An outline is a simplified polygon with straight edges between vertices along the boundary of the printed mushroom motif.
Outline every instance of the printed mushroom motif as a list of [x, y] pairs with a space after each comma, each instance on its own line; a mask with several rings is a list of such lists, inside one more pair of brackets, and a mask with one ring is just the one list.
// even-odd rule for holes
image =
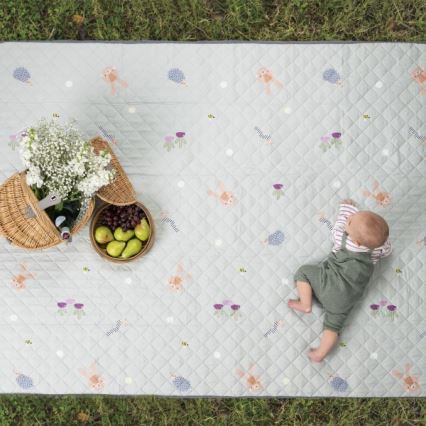
[[284, 195], [284, 191], [282, 190], [283, 186], [283, 184], [277, 183], [273, 185], [274, 190], [273, 193], [273, 194], [276, 198], [278, 200]]

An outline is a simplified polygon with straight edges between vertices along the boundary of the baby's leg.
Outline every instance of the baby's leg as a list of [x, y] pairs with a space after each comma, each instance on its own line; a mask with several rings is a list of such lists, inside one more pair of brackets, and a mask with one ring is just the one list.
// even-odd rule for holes
[[297, 281], [296, 284], [297, 291], [299, 296], [299, 300], [290, 299], [288, 302], [288, 306], [293, 309], [306, 313], [310, 313], [312, 309], [312, 289], [309, 283], [304, 281]]
[[306, 313], [310, 313], [312, 309], [312, 287], [314, 283], [318, 281], [320, 276], [320, 267], [317, 265], [302, 265], [297, 271], [294, 277], [296, 284], [297, 291], [299, 296], [299, 300], [289, 300], [288, 305], [291, 308]]
[[321, 338], [320, 344], [318, 348], [314, 348], [309, 351], [308, 356], [312, 362], [321, 362], [333, 348], [337, 342], [338, 338], [338, 333], [335, 331], [329, 329], [325, 329]]

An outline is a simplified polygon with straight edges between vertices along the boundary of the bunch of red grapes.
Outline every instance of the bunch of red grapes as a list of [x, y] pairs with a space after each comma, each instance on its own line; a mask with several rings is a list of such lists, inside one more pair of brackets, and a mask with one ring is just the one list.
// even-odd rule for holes
[[117, 206], [111, 205], [103, 211], [101, 218], [101, 224], [110, 227], [114, 232], [119, 226], [125, 231], [133, 229], [140, 223], [142, 219], [146, 216], [143, 210], [138, 205], [133, 204], [128, 206]]

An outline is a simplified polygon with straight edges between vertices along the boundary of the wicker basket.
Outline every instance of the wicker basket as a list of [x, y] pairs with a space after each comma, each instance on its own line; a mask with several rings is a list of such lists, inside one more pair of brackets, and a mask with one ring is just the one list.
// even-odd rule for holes
[[[26, 182], [25, 171], [12, 176], [3, 183], [0, 187], [0, 234], [4, 236], [13, 244], [19, 247], [28, 249], [37, 250], [48, 248], [64, 242], [61, 238], [59, 232], [50, 219], [44, 210], [41, 210], [38, 205], [38, 201], [33, 192]], [[94, 209], [94, 202], [91, 200], [86, 211], [72, 229], [71, 234], [73, 235], [80, 231], [83, 226], [89, 221]]]
[[132, 204], [136, 202], [136, 195], [133, 187], [121, 165], [108, 143], [99, 137], [92, 139], [91, 143], [97, 155], [101, 151], [106, 151], [110, 153], [112, 158], [111, 165], [116, 171], [116, 175], [114, 181], [110, 184], [103, 187], [97, 192], [97, 196], [102, 200], [108, 203], [120, 206]]
[[[112, 167], [116, 170], [116, 175], [114, 181], [108, 185], [101, 188], [97, 193], [97, 197], [104, 202], [94, 214], [90, 227], [90, 235], [91, 241], [96, 251], [104, 258], [110, 261], [118, 263], [131, 261], [137, 258], [141, 257], [149, 251], [154, 243], [155, 235], [154, 221], [148, 209], [136, 199], [136, 193], [127, 175], [123, 169], [119, 161], [108, 143], [98, 136], [91, 141], [96, 153], [98, 153], [103, 150], [109, 152], [112, 158], [111, 163]], [[123, 206], [135, 204], [141, 207], [144, 211], [151, 229], [151, 233], [149, 239], [143, 246], [142, 250], [136, 255], [128, 259], [114, 258], [108, 255], [105, 248], [99, 246], [94, 237], [95, 228], [99, 225], [99, 219], [102, 212], [109, 204]]]
[[149, 239], [145, 242], [143, 244], [142, 250], [134, 256], [126, 259], [118, 257], [116, 258], [109, 256], [106, 251], [106, 247], [99, 245], [96, 241], [94, 237], [95, 229], [101, 225], [100, 220], [101, 215], [105, 209], [109, 206], [109, 204], [105, 204], [97, 210], [95, 214], [92, 219], [90, 227], [90, 238], [93, 246], [99, 255], [108, 260], [113, 262], [120, 263], [132, 261], [136, 259], [145, 255], [151, 248], [154, 242], [155, 237], [155, 233], [154, 222], [152, 217], [149, 211], [143, 204], [139, 202], [135, 202], [135, 204], [142, 208], [146, 216], [149, 225], [151, 230]]

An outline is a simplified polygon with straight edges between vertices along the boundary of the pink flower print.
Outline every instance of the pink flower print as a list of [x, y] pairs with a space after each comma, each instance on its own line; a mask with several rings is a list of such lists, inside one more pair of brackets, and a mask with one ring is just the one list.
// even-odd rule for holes
[[174, 136], [165, 136], [164, 141], [165, 139], [165, 141], [164, 145], [163, 145], [165, 149], [169, 152], [174, 148]]
[[274, 189], [273, 194], [276, 198], [278, 200], [284, 195], [284, 191], [282, 190], [283, 186], [283, 184], [274, 184], [273, 187]]
[[224, 300], [222, 303], [227, 306], [232, 304], [232, 301], [230, 300]]
[[380, 306], [386, 306], [388, 302], [388, 301], [384, 299], [379, 302]]

